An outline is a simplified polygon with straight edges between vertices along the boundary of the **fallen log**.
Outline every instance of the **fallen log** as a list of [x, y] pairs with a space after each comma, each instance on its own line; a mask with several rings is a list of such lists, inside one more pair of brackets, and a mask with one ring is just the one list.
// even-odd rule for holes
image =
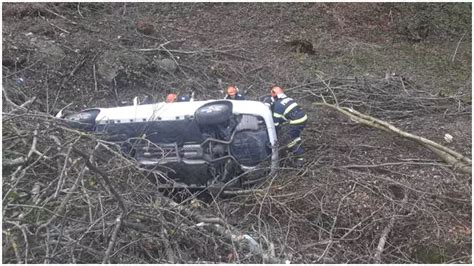
[[459, 170], [470, 175], [472, 171], [472, 161], [465, 156], [457, 152], [435, 142], [430, 140], [404, 131], [394, 126], [387, 122], [359, 112], [351, 108], [334, 105], [323, 102], [321, 103], [314, 103], [315, 106], [321, 106], [333, 109], [347, 116], [352, 120], [370, 127], [380, 129], [387, 132], [395, 134], [402, 137], [416, 142], [432, 151], [444, 161], [456, 170]]

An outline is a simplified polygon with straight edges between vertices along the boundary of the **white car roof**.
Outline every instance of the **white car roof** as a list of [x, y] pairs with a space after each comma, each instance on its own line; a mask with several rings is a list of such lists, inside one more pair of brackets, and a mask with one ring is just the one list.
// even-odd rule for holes
[[162, 102], [154, 104], [138, 105], [108, 108], [93, 108], [100, 111], [95, 121], [99, 124], [105, 124], [107, 121], [112, 120], [116, 122], [136, 122], [162, 120], [178, 120], [187, 117], [193, 116], [197, 109], [207, 103], [222, 101], [230, 101], [233, 105], [233, 114], [253, 114], [265, 117], [271, 116], [271, 112], [267, 106], [261, 102], [248, 100], [209, 100], [207, 101], [181, 102], [168, 103]]

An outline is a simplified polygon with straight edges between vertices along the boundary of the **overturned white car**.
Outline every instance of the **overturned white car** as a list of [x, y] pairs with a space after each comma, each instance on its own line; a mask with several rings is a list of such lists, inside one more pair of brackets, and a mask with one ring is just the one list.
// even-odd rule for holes
[[223, 184], [227, 187], [240, 187], [257, 182], [268, 176], [273, 175], [278, 164], [277, 138], [271, 112], [265, 104], [257, 101], [210, 100], [205, 101], [162, 103], [106, 108], [94, 108], [64, 116], [60, 115], [70, 126], [94, 132], [106, 139], [120, 144], [124, 154], [135, 159], [140, 165], [166, 172], [169, 177], [177, 183], [189, 187], [205, 187], [217, 183]]

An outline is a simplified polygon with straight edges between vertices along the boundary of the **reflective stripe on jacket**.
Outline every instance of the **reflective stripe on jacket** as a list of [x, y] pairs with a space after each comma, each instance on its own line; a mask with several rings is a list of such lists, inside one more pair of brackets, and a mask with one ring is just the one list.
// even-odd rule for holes
[[273, 119], [276, 127], [277, 127], [286, 122], [293, 125], [297, 125], [306, 122], [307, 116], [301, 108], [292, 98], [288, 97], [284, 94], [279, 94], [277, 99], [274, 103], [273, 108]]

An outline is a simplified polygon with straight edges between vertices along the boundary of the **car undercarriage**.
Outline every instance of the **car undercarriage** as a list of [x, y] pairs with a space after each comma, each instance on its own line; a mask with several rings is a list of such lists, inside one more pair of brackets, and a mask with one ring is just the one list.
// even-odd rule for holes
[[133, 119], [103, 119], [96, 121], [101, 109], [90, 109], [64, 117], [71, 126], [94, 132], [98, 136], [107, 141], [119, 144], [124, 155], [134, 160], [142, 167], [164, 173], [163, 178], [154, 181], [174, 187], [178, 186], [194, 188], [203, 188], [218, 184], [223, 184], [227, 187], [243, 187], [257, 182], [272, 172], [272, 162], [275, 158], [275, 148], [270, 139], [269, 130], [273, 130], [262, 115], [252, 113], [234, 113], [232, 101], [211, 101], [200, 106], [193, 113], [172, 119], [165, 119], [156, 115], [151, 118], [141, 120]]

